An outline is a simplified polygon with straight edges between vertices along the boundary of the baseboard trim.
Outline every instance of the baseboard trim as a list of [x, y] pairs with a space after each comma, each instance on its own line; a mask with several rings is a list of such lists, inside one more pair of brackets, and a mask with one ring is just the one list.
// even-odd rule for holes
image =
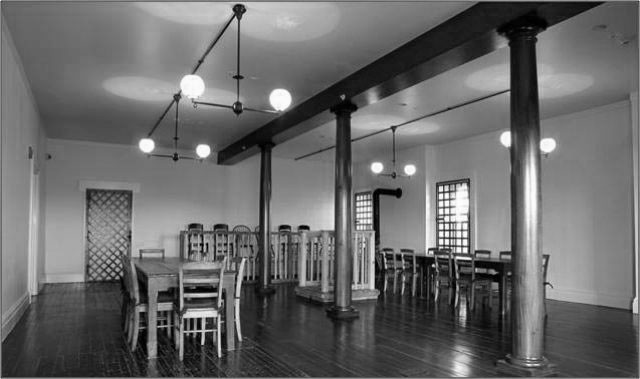
[[602, 306], [632, 310], [632, 299], [628, 297], [610, 293], [602, 293], [572, 289], [548, 288], [546, 296], [549, 299]]
[[46, 283], [70, 283], [85, 282], [84, 274], [46, 274]]
[[2, 315], [2, 342], [8, 336], [28, 308], [30, 301], [30, 296], [28, 292], [25, 292], [21, 298], [11, 306], [11, 307], [6, 313]]

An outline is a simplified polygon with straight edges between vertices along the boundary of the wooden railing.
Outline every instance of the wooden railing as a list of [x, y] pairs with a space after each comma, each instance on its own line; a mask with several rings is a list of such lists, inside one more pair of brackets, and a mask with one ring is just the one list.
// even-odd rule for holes
[[[271, 232], [271, 278], [273, 282], [299, 282], [299, 286], [321, 286], [324, 293], [328, 292], [333, 285], [334, 279], [334, 231], [303, 231], [299, 232]], [[230, 258], [239, 256], [247, 258], [244, 281], [257, 281], [259, 275], [258, 236], [255, 232], [203, 231], [192, 230], [180, 232], [181, 256], [188, 259], [211, 261], [223, 256]], [[374, 232], [354, 231], [353, 253], [353, 289], [374, 289]]]
[[[335, 240], [333, 231], [314, 231], [306, 232], [302, 231], [300, 235], [300, 250], [298, 263], [299, 283], [300, 287], [320, 286], [321, 292], [326, 293], [332, 289], [335, 278], [334, 254]], [[353, 260], [352, 289], [375, 289], [375, 233], [371, 231], [353, 231]]]

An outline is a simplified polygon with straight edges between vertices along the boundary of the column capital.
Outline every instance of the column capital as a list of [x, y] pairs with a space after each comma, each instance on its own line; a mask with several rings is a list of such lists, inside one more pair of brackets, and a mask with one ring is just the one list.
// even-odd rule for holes
[[497, 29], [497, 32], [507, 38], [511, 41], [518, 37], [531, 38], [535, 38], [537, 34], [545, 30], [548, 24], [546, 20], [534, 14], [526, 15], [513, 20], [503, 25]]
[[345, 100], [338, 104], [333, 106], [330, 108], [330, 112], [340, 115], [346, 114], [348, 115], [354, 112], [359, 108], [349, 100]]
[[265, 150], [269, 151], [276, 145], [272, 142], [266, 142], [259, 144], [259, 146], [261, 150]]

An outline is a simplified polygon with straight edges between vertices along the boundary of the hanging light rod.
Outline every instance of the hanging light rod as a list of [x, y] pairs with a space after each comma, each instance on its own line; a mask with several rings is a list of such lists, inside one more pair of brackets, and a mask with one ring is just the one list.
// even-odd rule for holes
[[[269, 99], [275, 110], [263, 110], [246, 107], [240, 102], [240, 81], [244, 78], [240, 73], [240, 22], [247, 8], [242, 4], [234, 4], [233, 9], [233, 14], [208, 46], [189, 74], [184, 76], [180, 83], [181, 89], [173, 95], [173, 99], [168, 105], [145, 138], [141, 139], [139, 143], [140, 149], [149, 156], [170, 157], [175, 161], [179, 159], [204, 159], [210, 154], [210, 145], [202, 144], [197, 146], [196, 151], [200, 158], [194, 158], [177, 155], [178, 125], [177, 117], [179, 102], [183, 95], [192, 100], [193, 106], [204, 105], [230, 109], [238, 116], [245, 110], [270, 114], [281, 114], [291, 103], [291, 94], [285, 89], [276, 89], [271, 92]], [[224, 34], [234, 19], [237, 20], [236, 73], [233, 77], [236, 82], [236, 101], [231, 105], [196, 101], [204, 92], [205, 86], [201, 76], [195, 75], [207, 57]], [[151, 138], [174, 104], [176, 108], [176, 116], [174, 142], [174, 155], [158, 154], [151, 154], [155, 147], [155, 143]]]
[[[389, 131], [391, 131], [395, 128], [401, 127], [424, 119], [430, 117], [432, 117], [459, 108], [478, 102], [503, 94], [509, 92], [511, 89], [507, 89], [488, 95], [465, 102], [440, 110], [427, 114], [418, 117], [396, 125], [393, 125], [387, 128], [376, 131], [366, 135], [351, 139], [351, 142], [355, 142]], [[335, 144], [328, 147], [294, 158], [294, 160], [298, 160], [310, 157], [335, 148]]]

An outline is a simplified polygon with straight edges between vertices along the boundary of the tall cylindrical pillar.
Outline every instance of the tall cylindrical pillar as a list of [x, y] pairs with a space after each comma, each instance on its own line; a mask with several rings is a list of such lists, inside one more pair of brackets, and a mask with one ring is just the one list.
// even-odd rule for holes
[[542, 266], [542, 213], [541, 193], [539, 104], [535, 45], [537, 41], [536, 35], [545, 28], [546, 23], [537, 17], [525, 17], [501, 28], [500, 32], [509, 39], [511, 80], [511, 149], [510, 153], [511, 167], [511, 209], [512, 289], [511, 310], [512, 342], [511, 353], [499, 364], [501, 369], [518, 376], [525, 375], [544, 376], [552, 373], [550, 364], [543, 356], [544, 332], [544, 304]]
[[358, 317], [358, 311], [351, 306], [352, 298], [352, 264], [353, 260], [352, 235], [352, 209], [351, 205], [352, 189], [351, 132], [350, 128], [351, 114], [358, 109], [354, 104], [349, 101], [345, 101], [330, 109], [336, 116], [336, 145], [335, 168], [335, 243], [334, 254], [335, 258], [334, 295], [335, 304], [327, 310], [328, 315], [335, 319], [350, 319]]
[[260, 281], [257, 287], [258, 291], [263, 294], [270, 294], [276, 292], [271, 283], [271, 268], [270, 245], [270, 229], [271, 231], [270, 218], [271, 186], [271, 151], [274, 144], [269, 143], [261, 145], [260, 187], [260, 200], [259, 223], [260, 228], [259, 235], [259, 241]]

